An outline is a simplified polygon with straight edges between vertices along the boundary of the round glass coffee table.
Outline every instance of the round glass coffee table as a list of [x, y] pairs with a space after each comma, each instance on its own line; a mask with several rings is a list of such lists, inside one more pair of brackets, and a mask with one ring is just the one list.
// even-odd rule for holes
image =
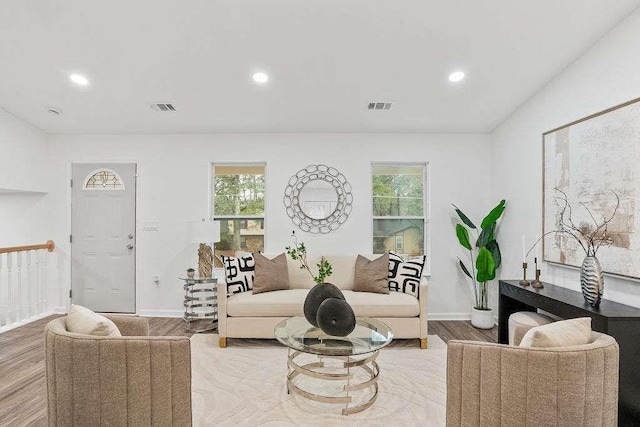
[[280, 342], [288, 347], [288, 364], [287, 387], [289, 392], [317, 402], [343, 404], [342, 415], [348, 415], [365, 410], [375, 402], [378, 394], [378, 386], [377, 381], [380, 371], [377, 361], [380, 349], [392, 342], [393, 334], [389, 326], [378, 320], [364, 317], [356, 318], [356, 328], [346, 337], [339, 337], [327, 335], [319, 328], [313, 326], [303, 317], [292, 317], [281, 322], [274, 328], [274, 335]]

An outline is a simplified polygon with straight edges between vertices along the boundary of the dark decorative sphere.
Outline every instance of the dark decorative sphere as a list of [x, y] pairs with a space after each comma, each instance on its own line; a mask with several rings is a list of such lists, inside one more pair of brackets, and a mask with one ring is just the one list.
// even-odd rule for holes
[[317, 312], [317, 322], [322, 331], [333, 336], [346, 336], [353, 331], [356, 325], [356, 319], [352, 308], [345, 300], [336, 298], [326, 298], [320, 305]]
[[338, 298], [344, 300], [344, 296], [340, 289], [337, 286], [330, 283], [322, 283], [316, 285], [310, 289], [304, 303], [303, 309], [305, 317], [311, 324], [317, 327], [319, 326], [316, 319], [318, 308], [323, 301], [328, 298]]

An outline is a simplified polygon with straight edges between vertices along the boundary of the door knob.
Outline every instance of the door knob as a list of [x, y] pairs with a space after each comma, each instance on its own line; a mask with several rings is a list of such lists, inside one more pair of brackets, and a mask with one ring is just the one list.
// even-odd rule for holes
[[134, 246], [133, 244], [129, 244], [128, 246], [127, 244], [127, 249], [131, 250], [132, 248], [133, 250]]
[[133, 234], [129, 234], [128, 237], [129, 239], [133, 239], [134, 238]]

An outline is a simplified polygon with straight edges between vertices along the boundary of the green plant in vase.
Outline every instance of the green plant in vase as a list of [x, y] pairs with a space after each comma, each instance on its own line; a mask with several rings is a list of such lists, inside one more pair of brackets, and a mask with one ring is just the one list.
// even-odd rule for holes
[[320, 262], [316, 265], [318, 269], [318, 275], [315, 277], [309, 266], [307, 260], [307, 249], [303, 242], [299, 243], [295, 234], [295, 231], [292, 231], [292, 238], [294, 243], [293, 247], [288, 245], [285, 249], [287, 253], [292, 259], [300, 262], [300, 269], [304, 269], [309, 272], [315, 283], [319, 284], [324, 282], [325, 278], [331, 276], [332, 272], [332, 265], [323, 257]]
[[299, 261], [301, 269], [307, 270], [316, 284], [308, 293], [304, 303], [303, 311], [308, 322], [315, 326], [320, 328], [329, 335], [338, 336], [347, 336], [355, 327], [356, 321], [354, 313], [340, 289], [334, 284], [328, 283], [324, 280], [332, 274], [332, 266], [323, 256], [317, 264], [318, 276], [314, 275], [309, 266], [307, 258], [307, 249], [303, 242], [298, 242], [295, 231], [292, 232], [293, 245], [285, 248], [288, 255], [294, 260]]
[[[487, 216], [483, 219], [479, 229], [455, 204], [453, 206], [462, 223], [456, 224], [456, 235], [461, 246], [467, 250], [472, 269], [467, 267], [464, 261], [458, 257], [459, 265], [463, 273], [471, 279], [474, 296], [474, 305], [472, 313], [472, 324], [479, 328], [488, 329], [493, 327], [493, 309], [488, 307], [488, 282], [495, 279], [496, 271], [501, 265], [501, 255], [499, 246], [495, 235], [497, 222], [504, 212], [506, 204], [506, 200], [501, 200], [499, 204], [491, 210]], [[471, 237], [471, 233], [475, 233], [475, 243]]]

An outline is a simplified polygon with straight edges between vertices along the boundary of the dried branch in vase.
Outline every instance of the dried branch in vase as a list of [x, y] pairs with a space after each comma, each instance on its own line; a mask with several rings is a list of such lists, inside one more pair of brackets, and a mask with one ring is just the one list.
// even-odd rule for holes
[[613, 240], [607, 233], [609, 225], [615, 216], [620, 205], [620, 200], [618, 194], [612, 191], [616, 199], [616, 204], [611, 216], [607, 217], [601, 213], [598, 220], [595, 214], [587, 206], [584, 202], [579, 202], [587, 212], [593, 222], [593, 225], [585, 221], [575, 224], [572, 217], [572, 207], [565, 192], [556, 188], [555, 190], [561, 195], [554, 198], [561, 204], [559, 215], [559, 229], [551, 232], [566, 234], [574, 238], [580, 245], [587, 256], [595, 256], [600, 247], [612, 245]]

